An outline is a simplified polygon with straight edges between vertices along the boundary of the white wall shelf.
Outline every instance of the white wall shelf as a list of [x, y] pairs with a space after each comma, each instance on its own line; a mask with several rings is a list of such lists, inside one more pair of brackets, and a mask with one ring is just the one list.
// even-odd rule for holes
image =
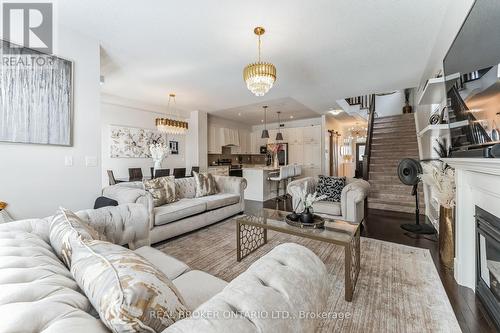
[[[445, 77], [441, 77], [437, 78], [432, 78], [427, 81], [424, 88], [420, 94], [418, 98], [418, 104], [421, 105], [440, 104], [446, 98], [445, 94], [446, 94], [445, 90], [443, 86], [445, 82]], [[446, 82], [451, 84], [460, 78], [460, 74], [458, 73], [446, 76]]]
[[441, 136], [442, 133], [446, 133], [451, 128], [455, 128], [464, 126], [469, 124], [469, 120], [466, 120], [462, 121], [449, 124], [445, 124], [429, 125], [427, 126], [417, 134], [419, 135], [417, 136], [421, 137], [425, 135], [437, 136]]

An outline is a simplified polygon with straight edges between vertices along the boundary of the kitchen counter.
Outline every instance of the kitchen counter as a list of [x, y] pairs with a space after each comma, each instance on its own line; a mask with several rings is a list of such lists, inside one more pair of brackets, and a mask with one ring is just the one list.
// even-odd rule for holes
[[[269, 174], [273, 172], [279, 171], [280, 170], [270, 166], [263, 165], [259, 166], [256, 165], [251, 167], [243, 167], [243, 176], [247, 181], [247, 188], [245, 189], [244, 196], [246, 200], [265, 201], [277, 197], [276, 182], [272, 182], [268, 180]], [[283, 190], [281, 186], [281, 195]]]
[[214, 166], [212, 165], [208, 167], [208, 172], [212, 174], [213, 175], [229, 176], [229, 165], [218, 165]]

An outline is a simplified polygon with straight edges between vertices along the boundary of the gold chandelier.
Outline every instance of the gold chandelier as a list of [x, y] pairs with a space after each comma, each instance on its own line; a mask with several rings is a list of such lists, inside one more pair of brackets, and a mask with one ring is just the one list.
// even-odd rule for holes
[[272, 87], [276, 79], [276, 69], [274, 65], [270, 63], [261, 62], [261, 36], [265, 33], [265, 29], [262, 27], [255, 27], [254, 32], [258, 37], [258, 62], [247, 65], [244, 69], [243, 73], [243, 77], [246, 83], [247, 87], [254, 95], [259, 96], [264, 96]]
[[[168, 118], [156, 118], [155, 122], [157, 130], [164, 133], [168, 134], [181, 135], [185, 134], [188, 128], [188, 123], [184, 121]], [[175, 105], [176, 100], [175, 99], [176, 95], [172, 93], [169, 96], [168, 104], [167, 109], [167, 113], [170, 109], [170, 103], [172, 99]]]

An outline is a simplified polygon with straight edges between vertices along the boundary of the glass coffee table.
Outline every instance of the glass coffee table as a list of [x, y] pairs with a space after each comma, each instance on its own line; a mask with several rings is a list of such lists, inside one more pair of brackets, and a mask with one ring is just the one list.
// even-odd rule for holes
[[267, 243], [267, 231], [269, 230], [339, 245], [344, 247], [345, 257], [345, 300], [351, 302], [360, 269], [360, 226], [357, 224], [352, 224], [344, 221], [331, 219], [325, 217], [325, 223], [324, 228], [320, 229], [301, 228], [287, 224], [284, 217], [291, 212], [268, 209], [264, 209], [255, 215], [246, 214], [235, 218], [237, 230], [236, 232], [237, 240], [237, 261], [240, 261]]

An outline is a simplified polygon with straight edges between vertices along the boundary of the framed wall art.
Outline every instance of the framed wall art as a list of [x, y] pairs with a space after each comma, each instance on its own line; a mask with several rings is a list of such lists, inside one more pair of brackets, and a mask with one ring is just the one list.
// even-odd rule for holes
[[166, 145], [166, 135], [155, 130], [149, 129], [131, 127], [117, 126], [112, 125], [110, 128], [110, 158], [150, 158], [151, 154], [149, 148], [150, 144], [157, 143]]
[[72, 146], [73, 85], [73, 62], [56, 56], [49, 55], [5, 41], [0, 40], [0, 57], [1, 61], [0, 80], [0, 141], [20, 143]]

